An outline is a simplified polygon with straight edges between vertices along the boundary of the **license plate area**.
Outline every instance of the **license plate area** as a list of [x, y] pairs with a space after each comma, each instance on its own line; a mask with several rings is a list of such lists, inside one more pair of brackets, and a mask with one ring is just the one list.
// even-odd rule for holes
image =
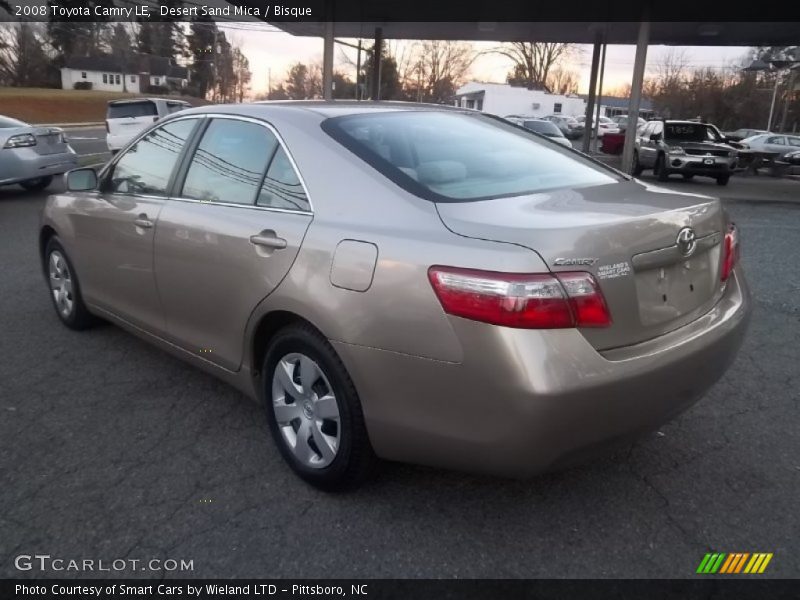
[[677, 319], [697, 309], [713, 298], [718, 289], [717, 268], [719, 257], [719, 246], [672, 264], [636, 272], [635, 277], [641, 325], [655, 325]]
[[713, 165], [715, 162], [713, 158], [705, 158], [702, 162], [706, 165]]

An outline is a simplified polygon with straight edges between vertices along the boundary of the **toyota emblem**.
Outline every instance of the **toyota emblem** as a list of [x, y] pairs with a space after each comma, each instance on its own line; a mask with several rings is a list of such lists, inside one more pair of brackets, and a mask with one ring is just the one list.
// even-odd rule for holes
[[691, 227], [684, 227], [678, 233], [676, 242], [678, 249], [682, 256], [687, 257], [691, 256], [697, 247], [696, 235], [694, 231]]

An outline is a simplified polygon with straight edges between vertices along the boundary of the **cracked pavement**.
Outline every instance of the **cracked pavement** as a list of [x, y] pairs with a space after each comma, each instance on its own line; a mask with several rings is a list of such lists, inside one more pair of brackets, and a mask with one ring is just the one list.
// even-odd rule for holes
[[0, 188], [0, 350], [0, 577], [42, 576], [38, 571], [18, 572], [13, 565], [17, 554], [46, 554], [67, 559], [193, 559], [193, 572], [122, 573], [150, 577], [529, 577], [691, 577], [705, 552], [774, 552], [766, 577], [799, 577], [800, 419], [800, 263], [796, 260], [800, 238], [800, 204], [731, 203], [727, 207], [742, 230], [743, 260], [756, 302], [748, 338], [734, 366], [697, 406], [623, 453], [571, 470], [524, 481], [506, 481], [405, 465], [387, 465], [379, 477], [355, 494], [330, 496], [306, 486], [285, 467], [270, 438], [262, 411], [232, 389], [110, 325], [77, 334], [59, 325], [36, 260], [36, 227], [44, 196]]

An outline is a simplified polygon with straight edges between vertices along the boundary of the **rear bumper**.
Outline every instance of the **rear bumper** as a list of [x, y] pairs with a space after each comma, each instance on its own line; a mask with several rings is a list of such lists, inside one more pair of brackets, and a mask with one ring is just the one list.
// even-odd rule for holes
[[598, 451], [630, 441], [662, 424], [692, 405], [721, 377], [736, 355], [749, 319], [751, 298], [738, 269], [720, 302], [705, 315], [687, 326], [653, 340], [610, 352], [598, 353], [577, 330], [528, 331], [489, 326], [454, 317], [453, 326], [464, 346], [464, 361], [458, 364], [435, 361], [375, 349], [334, 342], [359, 391], [372, 444], [379, 456], [387, 459], [509, 476], [527, 476], [597, 455]]
[[34, 148], [18, 148], [16, 149], [0, 149], [0, 185], [7, 185], [38, 178], [60, 174], [77, 167], [78, 161], [77, 155], [71, 148], [66, 152], [47, 155], [39, 155]]

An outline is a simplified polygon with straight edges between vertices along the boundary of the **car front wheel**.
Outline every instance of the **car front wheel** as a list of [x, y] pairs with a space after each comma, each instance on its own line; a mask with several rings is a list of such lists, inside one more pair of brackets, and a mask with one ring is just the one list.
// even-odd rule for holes
[[716, 178], [717, 185], [724, 186], [728, 184], [730, 176], [728, 175], [724, 175]]
[[270, 342], [263, 365], [263, 390], [268, 420], [273, 437], [284, 459], [299, 476], [316, 487], [329, 491], [339, 491], [356, 487], [369, 476], [377, 462], [368, 437], [359, 398], [354, 385], [344, 366], [326, 338], [309, 325], [296, 324], [279, 331]]
[[639, 161], [639, 157], [638, 152], [634, 151], [633, 156], [632, 174], [637, 177], [640, 176], [644, 169], [644, 168]]
[[74, 268], [58, 238], [54, 236], [48, 241], [45, 251], [45, 268], [50, 290], [51, 298], [58, 317], [67, 327], [77, 330], [85, 329], [95, 324], [97, 320], [87, 309], [83, 301], [78, 280]]

